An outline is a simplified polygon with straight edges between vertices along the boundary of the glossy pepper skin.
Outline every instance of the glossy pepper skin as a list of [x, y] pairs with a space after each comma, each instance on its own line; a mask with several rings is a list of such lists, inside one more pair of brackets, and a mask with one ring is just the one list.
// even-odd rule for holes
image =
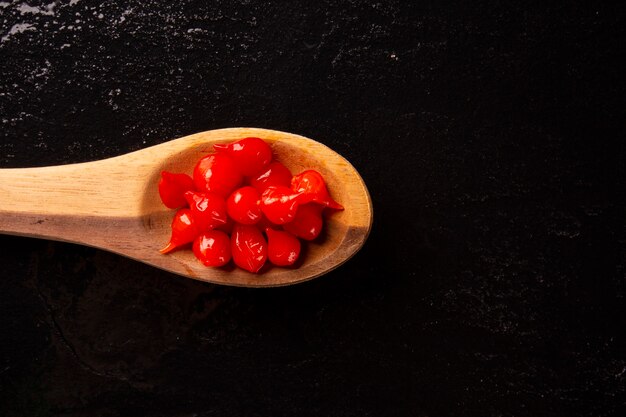
[[292, 175], [288, 168], [278, 161], [273, 161], [261, 172], [255, 176], [251, 177], [249, 181], [250, 185], [254, 187], [261, 193], [269, 186], [279, 186], [290, 187]]
[[290, 188], [281, 186], [269, 186], [263, 193], [261, 196], [261, 209], [263, 213], [269, 221], [277, 225], [288, 223], [295, 217], [299, 204], [298, 198], [300, 194], [293, 191]]
[[171, 224], [172, 234], [169, 243], [159, 251], [163, 254], [168, 253], [181, 246], [191, 242], [195, 239], [199, 232], [196, 224], [194, 220], [190, 209], [181, 209], [176, 212]]
[[256, 274], [263, 266], [267, 260], [268, 256], [267, 247], [267, 243], [261, 232], [257, 227], [250, 225], [235, 224], [231, 236], [231, 249], [232, 257], [236, 265], [243, 269]]
[[200, 159], [194, 168], [193, 174], [193, 178], [195, 186], [198, 191], [214, 192], [221, 195], [225, 198], [229, 196], [229, 194], [242, 184], [243, 176], [236, 164], [228, 155], [221, 153], [210, 154]]
[[307, 170], [293, 177], [291, 183], [292, 190], [301, 194], [298, 198], [299, 202], [302, 204], [313, 202], [321, 204], [332, 209], [343, 210], [343, 206], [332, 199], [327, 189], [326, 184], [322, 176], [319, 172], [312, 170]]
[[260, 204], [260, 195], [256, 188], [249, 186], [245, 186], [234, 191], [227, 200], [227, 213], [233, 220], [239, 223], [248, 225], [255, 224], [261, 219], [262, 215]]
[[300, 254], [301, 246], [299, 239], [290, 233], [285, 231], [281, 231], [269, 228], [266, 231], [268, 242], [268, 258], [271, 263], [277, 266], [291, 266], [296, 262]]
[[319, 236], [323, 226], [322, 211], [324, 206], [314, 203], [300, 205], [294, 219], [290, 222], [283, 225], [284, 229], [299, 238], [309, 241], [313, 240]]
[[198, 235], [193, 243], [193, 251], [196, 258], [202, 262], [205, 266], [218, 267], [226, 265], [231, 260], [231, 248], [229, 236], [224, 232], [216, 230], [211, 230]]
[[206, 231], [214, 229], [220, 226], [226, 225], [228, 219], [226, 203], [223, 197], [219, 194], [208, 192], [202, 193], [198, 192], [188, 191], [185, 196], [199, 231]]
[[158, 189], [161, 200], [166, 207], [173, 209], [185, 206], [186, 202], [184, 195], [187, 191], [194, 189], [194, 181], [189, 175], [181, 173], [173, 173], [166, 171], [162, 171], [158, 185]]
[[214, 145], [214, 149], [230, 156], [239, 168], [244, 176], [251, 176], [256, 174], [266, 167], [272, 161], [272, 152], [270, 146], [262, 139], [255, 137], [249, 137], [227, 144], [218, 144]]

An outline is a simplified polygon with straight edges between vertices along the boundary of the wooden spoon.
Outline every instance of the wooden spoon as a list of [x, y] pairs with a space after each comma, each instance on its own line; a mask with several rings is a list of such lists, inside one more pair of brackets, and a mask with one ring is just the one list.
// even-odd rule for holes
[[[284, 132], [253, 128], [230, 128], [202, 132], [113, 158], [86, 163], [36, 168], [0, 169], [0, 233], [72, 242], [107, 250], [186, 277], [218, 284], [253, 287], [283, 286], [305, 281], [333, 270], [353, 256], [364, 244], [372, 225], [372, 204], [367, 188], [355, 168], [344, 158], [324, 145], [308, 138]], [[270, 144], [275, 156], [295, 174], [306, 169], [316, 169], [325, 177], [331, 195], [345, 207], [344, 211], [332, 213], [325, 221], [325, 234], [320, 242], [307, 242], [302, 264], [297, 268], [265, 267], [260, 274], [252, 274], [237, 268], [208, 268], [196, 260], [191, 250], [180, 250], [164, 256], [157, 251], [169, 241], [171, 220], [175, 211], [162, 206], [157, 186], [162, 170], [191, 173], [196, 161], [213, 150], [214, 143], [226, 143], [250, 136], [262, 137]]]

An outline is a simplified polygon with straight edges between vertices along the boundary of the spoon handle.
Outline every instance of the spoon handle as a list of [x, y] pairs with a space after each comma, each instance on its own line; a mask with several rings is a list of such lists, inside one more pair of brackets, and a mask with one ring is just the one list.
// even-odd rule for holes
[[[118, 230], [117, 224], [137, 220], [136, 199], [129, 199], [127, 189], [132, 187], [133, 181], [123, 182], [121, 175], [112, 175], [104, 169], [109, 166], [99, 161], [87, 163], [33, 168], [0, 169], [0, 233], [73, 242], [110, 249], [110, 243], [124, 230]], [[102, 171], [107, 172], [106, 179], [97, 174]]]

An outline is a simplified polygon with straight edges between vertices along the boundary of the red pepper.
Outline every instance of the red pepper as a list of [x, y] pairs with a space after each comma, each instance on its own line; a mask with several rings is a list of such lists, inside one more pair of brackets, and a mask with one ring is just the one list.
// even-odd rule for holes
[[266, 231], [268, 239], [268, 256], [271, 263], [277, 266], [290, 266], [294, 264], [300, 255], [301, 245], [297, 237], [288, 232], [275, 230], [269, 227]]
[[243, 177], [234, 161], [226, 154], [219, 153], [217, 154], [210, 154], [202, 158], [196, 165], [193, 172], [193, 179], [197, 190], [202, 191], [214, 192], [221, 195], [225, 198], [242, 183]]
[[203, 231], [207, 231], [225, 225], [228, 219], [226, 203], [223, 197], [218, 194], [209, 192], [203, 193], [189, 191], [185, 193], [185, 197], [189, 205], [197, 225], [198, 230]]
[[262, 268], [266, 261], [268, 256], [267, 251], [267, 243], [261, 232], [255, 226], [247, 225], [235, 224], [231, 236], [231, 251], [233, 259], [236, 265], [250, 272], [256, 273]]
[[263, 193], [261, 197], [261, 209], [269, 221], [275, 224], [285, 224], [292, 220], [295, 216], [299, 204], [298, 199], [299, 194], [286, 187], [280, 186], [269, 186]]
[[246, 186], [238, 189], [231, 194], [227, 201], [227, 211], [229, 216], [238, 223], [251, 225], [258, 222], [262, 216], [260, 205], [260, 195], [256, 188], [250, 186]]
[[190, 243], [195, 239], [199, 232], [194, 220], [190, 209], [181, 209], [176, 212], [171, 225], [172, 232], [170, 240], [166, 246], [159, 251], [163, 254], [168, 253], [177, 248], [188, 243]]
[[158, 185], [158, 189], [161, 200], [165, 206], [172, 209], [182, 207], [186, 205], [186, 201], [184, 196], [185, 192], [194, 189], [194, 181], [189, 175], [180, 173], [173, 173], [166, 171], [162, 171]]
[[211, 230], [201, 234], [194, 240], [193, 247], [194, 254], [205, 266], [218, 267], [227, 264], [231, 258], [231, 248], [229, 236], [224, 232], [216, 230]]
[[272, 152], [270, 146], [262, 139], [254, 137], [248, 137], [232, 143], [224, 144], [215, 144], [213, 148], [230, 156], [235, 162], [245, 176], [251, 176], [257, 174], [269, 164], [272, 158]]
[[312, 202], [318, 203], [330, 208], [338, 210], [344, 210], [343, 206], [338, 203], [331, 198], [322, 175], [318, 172], [313, 170], [307, 170], [293, 177], [291, 184], [292, 191], [302, 193], [298, 199], [301, 204]]
[[269, 186], [282, 186], [289, 187], [291, 183], [292, 175], [288, 168], [278, 161], [272, 161], [264, 171], [249, 179], [250, 185], [256, 188], [261, 193]]
[[310, 241], [318, 237], [323, 227], [322, 213], [323, 207], [317, 204], [311, 203], [299, 206], [295, 218], [290, 222], [282, 226], [285, 230], [302, 239]]

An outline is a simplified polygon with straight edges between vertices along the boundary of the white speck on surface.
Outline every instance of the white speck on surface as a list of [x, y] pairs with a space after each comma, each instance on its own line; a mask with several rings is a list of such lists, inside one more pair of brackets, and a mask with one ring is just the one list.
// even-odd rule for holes
[[99, 19], [103, 19], [104, 17], [105, 16], [101, 13], [97, 16]]
[[111, 97], [108, 101], [109, 106], [114, 110], [116, 110], [120, 107], [114, 102], [114, 97], [120, 95], [121, 91], [122, 90], [118, 88], [114, 90], [110, 90], [108, 94]]
[[70, 0], [69, 5], [71, 6], [76, 4], [81, 0]]
[[45, 63], [45, 67], [38, 68], [36, 71], [34, 71], [32, 75], [39, 78], [41, 77], [45, 77], [49, 74], [51, 65], [51, 64], [46, 58]]
[[7, 41], [14, 35], [28, 31], [34, 31], [36, 30], [34, 26], [32, 24], [28, 23], [21, 23], [13, 25], [13, 26], [6, 35], [1, 38], [1, 42], [3, 42]]
[[133, 10], [133, 8], [129, 8], [131, 9], [128, 9], [123, 12], [122, 13], [117, 23], [122, 23], [126, 20], [126, 16], [128, 16], [132, 14]]
[[43, 9], [36, 7], [31, 6], [25, 3], [21, 3], [17, 8], [21, 15], [30, 14], [36, 14], [47, 15], [54, 16], [54, 11], [55, 3], [51, 3], [43, 7]]
[[11, 4], [7, 2], [0, 2], [0, 8], [5, 8], [9, 6]]
[[62, 49], [69, 48], [71, 45], [67, 43], [66, 43], [62, 45], [61, 45], [60, 49]]
[[187, 33], [202, 33], [203, 31], [202, 29], [198, 28], [191, 28], [187, 30]]

